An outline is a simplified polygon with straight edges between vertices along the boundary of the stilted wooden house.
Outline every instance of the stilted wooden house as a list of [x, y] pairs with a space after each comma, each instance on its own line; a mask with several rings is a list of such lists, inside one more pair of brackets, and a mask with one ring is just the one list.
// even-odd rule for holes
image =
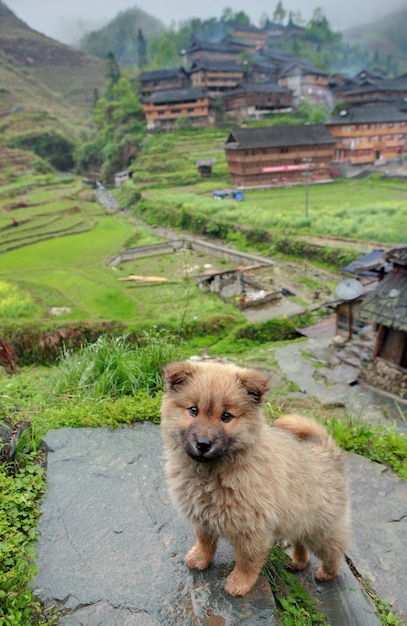
[[377, 337], [371, 363], [360, 370], [360, 379], [374, 387], [407, 400], [407, 244], [392, 249], [385, 253], [384, 260], [393, 263], [392, 268], [384, 279], [378, 283], [376, 290], [366, 297], [361, 309], [361, 315], [377, 325]]
[[192, 87], [204, 87], [210, 92], [219, 93], [227, 91], [237, 86], [244, 78], [243, 66], [233, 61], [201, 61], [193, 63], [189, 71]]
[[343, 110], [340, 115], [330, 119], [327, 123], [328, 130], [337, 140], [335, 159], [341, 162], [345, 161], [352, 165], [367, 165], [383, 160], [395, 160], [405, 152], [407, 144], [407, 112], [404, 112], [393, 106], [368, 106], [362, 107], [358, 106]]
[[292, 126], [286, 125], [245, 129], [238, 128], [231, 132], [224, 145], [229, 171], [234, 185], [243, 188], [257, 188], [296, 184], [304, 185], [309, 182], [330, 182], [330, 169], [334, 153], [335, 140], [323, 124], [311, 124]]
[[143, 97], [149, 96], [153, 93], [158, 91], [179, 89], [188, 87], [189, 83], [189, 77], [187, 71], [182, 67], [174, 67], [165, 69], [153, 71], [143, 72], [139, 75], [137, 79], [141, 87], [141, 93]]
[[242, 120], [249, 119], [261, 119], [262, 116], [278, 111], [284, 111], [291, 110], [293, 103], [293, 94], [291, 90], [281, 87], [275, 83], [246, 83], [230, 91], [223, 94], [224, 108], [224, 112], [226, 116], [233, 117], [239, 124]]
[[186, 89], [168, 90], [156, 92], [151, 96], [143, 100], [143, 107], [147, 123], [147, 129], [159, 128], [165, 130], [170, 129], [177, 121], [181, 116], [189, 119], [192, 126], [209, 127], [214, 125], [216, 114], [216, 102], [213, 96], [207, 92], [204, 88], [198, 87]]

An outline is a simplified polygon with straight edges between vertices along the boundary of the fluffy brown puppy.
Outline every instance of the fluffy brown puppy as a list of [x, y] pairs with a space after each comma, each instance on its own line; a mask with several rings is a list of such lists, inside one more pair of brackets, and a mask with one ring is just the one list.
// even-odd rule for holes
[[262, 405], [269, 383], [268, 377], [261, 372], [218, 363], [185, 361], [170, 363], [164, 369], [166, 392], [163, 398], [161, 430], [167, 457], [166, 471], [170, 492], [182, 512], [192, 523], [198, 541], [184, 559], [189, 567], [202, 570], [208, 567], [215, 553], [218, 539], [223, 536], [231, 543], [235, 554], [235, 568], [226, 580], [225, 591], [234, 596], [246, 595], [255, 583], [273, 542], [279, 539], [289, 540], [293, 547], [291, 568], [298, 570], [306, 568], [310, 550], [322, 561], [314, 576], [321, 581], [331, 580], [338, 572], [349, 539], [349, 511], [346, 478], [342, 453], [323, 427], [313, 420], [293, 415], [280, 418], [270, 427], [263, 418]]

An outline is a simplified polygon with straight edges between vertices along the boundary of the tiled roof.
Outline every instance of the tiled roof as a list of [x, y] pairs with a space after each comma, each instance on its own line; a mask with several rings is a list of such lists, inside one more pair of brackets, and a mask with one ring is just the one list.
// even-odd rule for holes
[[407, 266], [407, 244], [394, 247], [387, 251], [384, 256], [385, 260], [399, 265]]
[[186, 50], [187, 54], [192, 52], [195, 50], [199, 50], [211, 52], [218, 52], [239, 54], [239, 48], [244, 49], [248, 46], [240, 42], [236, 41], [232, 43], [228, 42], [224, 42], [214, 43], [207, 41], [200, 41], [196, 40], [191, 43]]
[[233, 97], [237, 95], [255, 93], [266, 93], [272, 94], [276, 93], [281, 94], [288, 94], [292, 93], [292, 90], [281, 86], [276, 83], [245, 83], [240, 86], [229, 91], [223, 94], [223, 98]]
[[407, 121], [407, 113], [401, 111], [397, 108], [393, 106], [358, 106], [356, 107], [351, 107], [337, 116], [330, 119], [327, 123], [327, 125], [344, 125], [370, 123], [379, 123], [403, 121]]
[[138, 77], [137, 81], [138, 80], [141, 82], [156, 80], [170, 79], [176, 77], [181, 73], [187, 74], [183, 67], [172, 67], [155, 71], [142, 72]]
[[199, 60], [199, 61], [192, 63], [191, 67], [189, 71], [190, 74], [201, 70], [206, 70], [214, 72], [220, 72], [224, 71], [231, 72], [242, 73], [243, 69], [241, 65], [233, 61], [221, 61], [203, 60]]
[[237, 129], [231, 132], [227, 140], [224, 145], [224, 149], [241, 149], [269, 147], [279, 147], [322, 144], [335, 144], [336, 140], [329, 132], [323, 124], [312, 124], [308, 125], [297, 125], [293, 126], [285, 125], [247, 129]]
[[377, 288], [370, 294], [365, 299], [361, 307], [361, 317], [388, 327], [407, 332], [407, 272], [406, 268], [402, 268], [394, 267], [383, 280], [379, 282]]
[[164, 90], [156, 92], [149, 97], [143, 100], [143, 102], [150, 103], [159, 104], [194, 101], [200, 98], [211, 98], [211, 96], [203, 87], [194, 87], [190, 88], [171, 90]]
[[407, 79], [404, 77], [394, 79], [385, 79], [373, 81], [367, 81], [363, 83], [359, 86], [353, 88], [343, 93], [345, 96], [356, 95], [362, 93], [375, 93], [379, 91], [396, 92], [403, 92], [407, 91]]
[[292, 63], [283, 68], [280, 74], [280, 77], [284, 77], [289, 76], [301, 74], [312, 74], [320, 76], [329, 76], [329, 74], [323, 70], [319, 68], [314, 67], [307, 64], [299, 63]]

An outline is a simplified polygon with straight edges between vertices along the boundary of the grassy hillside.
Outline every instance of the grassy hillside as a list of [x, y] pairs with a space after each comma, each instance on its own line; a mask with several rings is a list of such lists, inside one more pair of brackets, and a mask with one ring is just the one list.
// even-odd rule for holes
[[23, 22], [0, 0], [0, 122], [7, 118], [10, 125], [16, 112], [22, 113], [32, 110], [39, 110], [48, 112], [54, 120], [55, 127], [60, 123], [69, 125], [73, 133], [90, 123], [94, 89], [102, 89], [105, 79], [105, 62], [47, 37], [31, 29]]
[[229, 176], [223, 145], [227, 138], [228, 130], [207, 128], [209, 129], [186, 129], [164, 134], [158, 134], [147, 137], [138, 158], [132, 163], [133, 175], [133, 181], [142, 189], [155, 186], [163, 187], [183, 185], [197, 182], [201, 180], [195, 162], [200, 159], [214, 158], [216, 162], [213, 166], [213, 177], [210, 184], [215, 184], [219, 179], [223, 183]]

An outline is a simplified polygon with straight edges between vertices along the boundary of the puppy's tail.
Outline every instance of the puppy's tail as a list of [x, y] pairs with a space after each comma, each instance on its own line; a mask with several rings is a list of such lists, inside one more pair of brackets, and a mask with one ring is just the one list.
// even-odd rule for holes
[[331, 439], [325, 428], [315, 420], [311, 418], [308, 418], [297, 415], [286, 415], [273, 422], [273, 426], [287, 430], [302, 440], [310, 440], [327, 443]]

